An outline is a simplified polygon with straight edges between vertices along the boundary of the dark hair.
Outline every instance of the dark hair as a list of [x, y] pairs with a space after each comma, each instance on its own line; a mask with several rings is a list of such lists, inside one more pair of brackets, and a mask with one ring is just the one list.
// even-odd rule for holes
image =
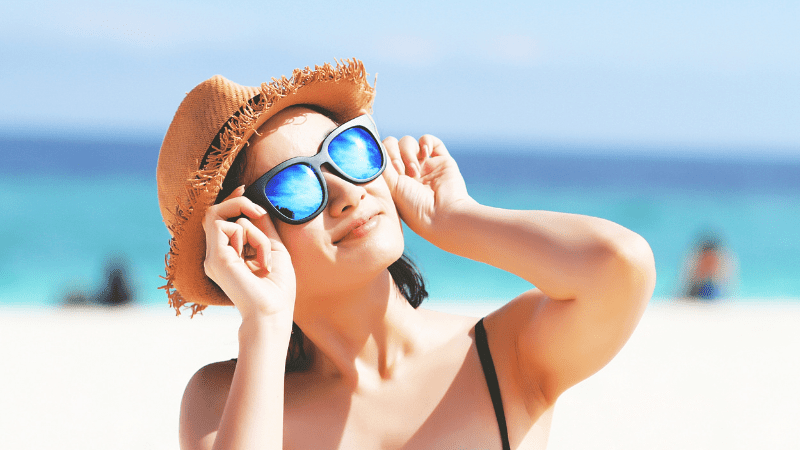
[[[412, 307], [418, 308], [428, 296], [423, 278], [419, 270], [407, 255], [403, 254], [400, 258], [388, 267], [391, 277], [399, 291]], [[306, 340], [302, 330], [293, 322], [292, 335], [290, 340], [286, 363], [286, 372], [298, 372], [307, 369], [312, 361], [312, 355], [307, 355], [305, 345]], [[240, 186], [247, 166], [246, 145], [238, 154], [228, 171], [216, 200], [217, 204], [230, 195], [236, 187]], [[332, 118], [330, 113], [314, 105], [296, 105], [306, 107], [326, 116]]]

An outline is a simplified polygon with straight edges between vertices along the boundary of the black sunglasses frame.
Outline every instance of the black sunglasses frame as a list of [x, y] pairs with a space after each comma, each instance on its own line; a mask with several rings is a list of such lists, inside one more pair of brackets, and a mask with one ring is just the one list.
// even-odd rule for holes
[[[339, 126], [326, 136], [321, 145], [318, 153], [310, 157], [295, 157], [282, 162], [260, 177], [246, 189], [244, 196], [267, 210], [271, 216], [289, 224], [300, 224], [310, 221], [320, 214], [326, 208], [328, 201], [328, 193], [327, 184], [322, 174], [321, 167], [326, 164], [335, 175], [353, 184], [365, 184], [379, 177], [386, 168], [387, 160], [387, 153], [380, 139], [375, 122], [369, 114], [363, 114]], [[287, 167], [298, 164], [302, 164], [310, 167], [317, 178], [322, 190], [323, 196], [321, 204], [314, 213], [304, 218], [297, 220], [286, 216], [271, 203], [264, 192], [265, 187], [272, 177]], [[358, 127], [365, 129], [377, 143], [382, 155], [382, 165], [376, 174], [366, 179], [356, 179], [343, 172], [332, 159], [328, 152], [328, 147], [332, 140], [345, 131]]]

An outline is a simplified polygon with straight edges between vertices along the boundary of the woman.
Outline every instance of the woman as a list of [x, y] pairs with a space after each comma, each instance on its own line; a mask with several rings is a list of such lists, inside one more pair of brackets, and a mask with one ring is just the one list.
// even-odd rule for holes
[[[180, 438], [183, 449], [278, 448], [544, 448], [554, 403], [562, 392], [600, 369], [621, 349], [635, 327], [654, 288], [655, 272], [650, 248], [640, 236], [616, 224], [597, 218], [542, 211], [509, 211], [477, 204], [468, 194], [458, 168], [441, 141], [432, 136], [379, 139], [369, 113], [374, 95], [360, 61], [304, 69], [258, 89], [242, 87], [216, 76], [188, 93], [170, 126], [159, 157], [159, 195], [162, 212], [173, 236], [167, 264], [167, 290], [174, 308], [191, 302], [193, 313], [210, 304], [234, 304], [242, 315], [238, 359], [202, 367], [188, 384], [181, 409]], [[444, 250], [512, 272], [536, 285], [482, 320], [416, 308], [422, 288], [412, 267], [404, 262], [401, 219], [417, 234]]]

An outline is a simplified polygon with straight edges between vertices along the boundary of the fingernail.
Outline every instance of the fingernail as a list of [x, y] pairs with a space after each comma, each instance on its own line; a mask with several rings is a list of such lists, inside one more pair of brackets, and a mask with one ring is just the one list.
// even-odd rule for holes
[[262, 215], [267, 213], [265, 209], [259, 205], [255, 205], [256, 210]]
[[267, 267], [267, 271], [270, 272], [272, 271], [272, 259], [271, 254], [268, 254], [266, 259]]

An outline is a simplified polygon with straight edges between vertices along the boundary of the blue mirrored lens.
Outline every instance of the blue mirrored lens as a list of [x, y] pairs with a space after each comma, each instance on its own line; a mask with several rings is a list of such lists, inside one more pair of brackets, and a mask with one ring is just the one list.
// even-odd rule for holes
[[328, 153], [337, 166], [347, 175], [358, 180], [365, 180], [379, 174], [383, 161], [383, 155], [378, 144], [373, 136], [365, 129], [361, 127], [355, 127], [342, 132], [331, 141], [328, 147]]
[[288, 218], [296, 220], [301, 220], [310, 216], [319, 209], [323, 201], [323, 191], [319, 180], [309, 166], [302, 164], [296, 164], [283, 169], [272, 177], [265, 186], [264, 192], [271, 204], [279, 211]]

